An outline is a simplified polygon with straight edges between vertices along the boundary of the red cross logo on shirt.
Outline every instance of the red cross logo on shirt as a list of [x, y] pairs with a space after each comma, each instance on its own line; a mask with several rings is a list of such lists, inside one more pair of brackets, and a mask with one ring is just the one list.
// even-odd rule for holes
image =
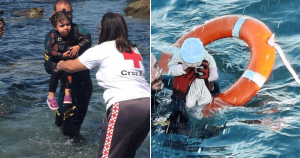
[[133, 60], [134, 64], [134, 68], [140, 68], [139, 61], [142, 61], [142, 59], [141, 55], [134, 52], [132, 48], [132, 53], [130, 53], [122, 52], [123, 55], [125, 60], [131, 60], [129, 59]]

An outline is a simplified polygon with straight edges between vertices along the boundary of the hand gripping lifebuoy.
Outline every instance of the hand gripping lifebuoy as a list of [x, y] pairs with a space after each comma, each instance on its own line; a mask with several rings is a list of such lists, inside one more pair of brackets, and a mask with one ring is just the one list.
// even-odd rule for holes
[[209, 21], [204, 24], [197, 27], [179, 39], [173, 46], [181, 46], [185, 39], [193, 37], [200, 38], [204, 45], [206, 45], [214, 41], [222, 38], [231, 37], [236, 37], [241, 39], [247, 43], [249, 47], [250, 51], [250, 61], [243, 75], [228, 89], [213, 98], [212, 106], [217, 97], [218, 98], [227, 103], [231, 105], [237, 106], [241, 106], [249, 102], [252, 98], [259, 90], [267, 80], [272, 70], [275, 60], [275, 47], [268, 44], [268, 41], [272, 34], [269, 28], [265, 24], [258, 20], [251, 17], [239, 15], [228, 15], [213, 19]]

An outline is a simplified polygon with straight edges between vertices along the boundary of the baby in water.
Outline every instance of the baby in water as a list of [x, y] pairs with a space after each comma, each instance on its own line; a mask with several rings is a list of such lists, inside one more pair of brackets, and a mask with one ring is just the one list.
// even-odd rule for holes
[[[204, 75], [197, 71], [198, 70], [203, 61], [207, 61], [209, 66], [209, 74], [208, 81], [210, 82], [218, 80], [218, 75], [216, 63], [214, 59], [204, 48], [203, 44], [199, 38], [189, 38], [184, 41], [181, 47], [180, 51], [175, 53], [172, 58], [168, 65], [169, 69], [169, 73], [175, 76], [180, 76], [186, 74], [185, 70], [190, 67], [195, 68], [195, 72], [200, 74], [197, 76]], [[186, 101], [187, 111], [189, 115], [201, 119], [202, 117], [202, 108], [206, 105], [212, 102], [212, 96], [208, 88], [205, 83], [205, 79], [201, 79], [200, 77], [197, 77], [191, 84], [186, 96]]]

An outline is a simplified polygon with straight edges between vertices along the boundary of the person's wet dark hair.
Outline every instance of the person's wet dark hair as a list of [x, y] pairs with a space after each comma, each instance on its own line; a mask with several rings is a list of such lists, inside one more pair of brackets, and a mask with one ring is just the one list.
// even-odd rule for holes
[[62, 11], [55, 12], [49, 19], [50, 20], [53, 27], [55, 28], [57, 25], [58, 20], [60, 22], [61, 22], [66, 19], [68, 19], [71, 24], [72, 22], [72, 21], [69, 15], [64, 8]]
[[0, 23], [1, 21], [4, 27], [5, 24], [4, 19], [0, 17]]
[[71, 6], [72, 9], [72, 6], [70, 2], [68, 1], [70, 0], [56, 0], [55, 4], [54, 5], [54, 11], [56, 11], [56, 8], [57, 4], [61, 3], [68, 4]]
[[128, 40], [128, 36], [127, 25], [123, 17], [119, 14], [111, 12], [107, 12], [103, 17], [101, 21], [101, 29], [99, 37], [99, 43], [97, 44], [100, 44], [107, 41], [116, 40], [116, 46], [117, 50], [121, 53], [123, 52], [132, 53], [131, 49], [131, 45], [132, 47], [136, 47], [136, 45], [131, 43], [131, 42], [132, 41]]

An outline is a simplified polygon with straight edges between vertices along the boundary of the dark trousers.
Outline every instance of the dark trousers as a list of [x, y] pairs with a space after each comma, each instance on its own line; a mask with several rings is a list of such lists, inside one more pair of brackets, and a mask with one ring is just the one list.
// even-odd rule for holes
[[102, 127], [99, 146], [98, 154], [98, 158], [104, 157], [115, 158], [133, 158], [135, 155], [136, 150], [137, 150], [146, 137], [150, 129], [150, 98], [140, 98], [136, 99], [118, 102], [113, 105], [107, 110]]
[[71, 93], [72, 99], [72, 104], [67, 105], [63, 105], [63, 95], [65, 88], [66, 87], [61, 87], [59, 96], [58, 100], [59, 108], [56, 112], [56, 118], [55, 123], [57, 126], [61, 126], [63, 131], [63, 134], [72, 137], [76, 137], [80, 132], [80, 128], [83, 122], [87, 112], [90, 99], [92, 94], [93, 88], [92, 82], [90, 76], [90, 72], [89, 70], [85, 70], [83, 71], [77, 72], [72, 74], [73, 78], [72, 89]]
[[50, 59], [45, 63], [45, 68], [48, 74], [51, 74], [51, 76], [49, 84], [49, 92], [51, 92], [55, 93], [57, 88], [58, 82], [58, 81], [61, 77], [61, 84], [63, 84], [62, 86], [66, 88], [71, 89], [72, 77], [71, 73], [64, 72], [58, 71], [57, 73], [56, 69], [57, 61], [54, 61]]

